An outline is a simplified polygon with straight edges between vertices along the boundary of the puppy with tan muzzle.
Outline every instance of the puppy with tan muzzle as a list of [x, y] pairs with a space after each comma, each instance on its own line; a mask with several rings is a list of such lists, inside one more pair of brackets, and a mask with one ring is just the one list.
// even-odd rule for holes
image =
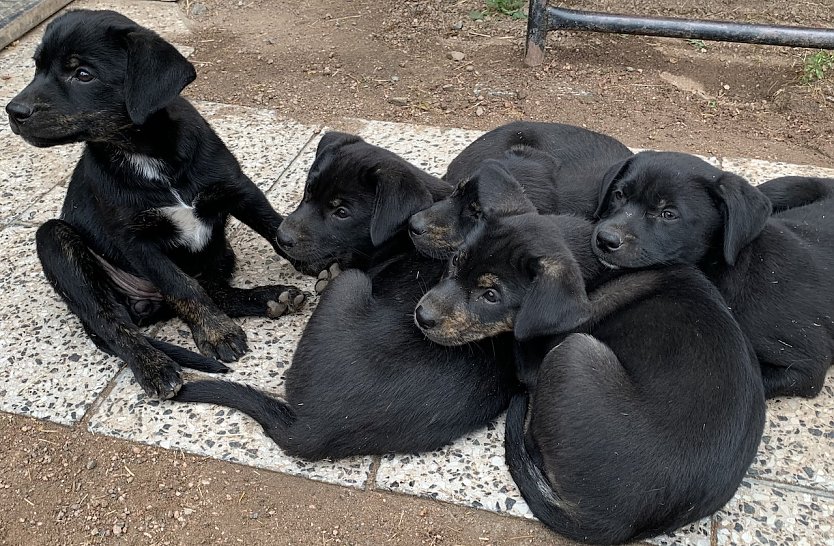
[[553, 530], [572, 539], [597, 544], [616, 544], [666, 533], [715, 512], [732, 497], [755, 455], [764, 424], [764, 395], [755, 355], [715, 287], [694, 267], [681, 266], [628, 274], [606, 273], [589, 248], [593, 224], [577, 217], [528, 214], [486, 222], [450, 260], [445, 278], [422, 298], [415, 312], [415, 321], [430, 340], [452, 346], [511, 331], [521, 347], [536, 343], [548, 349], [540, 363], [518, 372], [527, 385], [528, 394], [514, 398], [507, 417], [506, 457], [512, 475], [533, 513]]
[[[564, 124], [518, 121], [496, 128], [480, 137], [451, 162], [443, 179], [456, 185], [452, 194], [412, 216], [409, 222], [409, 233], [417, 249], [429, 256], [446, 257], [462, 244], [467, 234], [488, 218], [520, 214], [519, 209], [511, 196], [518, 188], [539, 212], [549, 214], [571, 214], [591, 218], [594, 212], [603, 175], [610, 166], [632, 155], [628, 148], [614, 138], [582, 128]], [[497, 175], [494, 168], [482, 169], [488, 160], [495, 160], [510, 176]]]

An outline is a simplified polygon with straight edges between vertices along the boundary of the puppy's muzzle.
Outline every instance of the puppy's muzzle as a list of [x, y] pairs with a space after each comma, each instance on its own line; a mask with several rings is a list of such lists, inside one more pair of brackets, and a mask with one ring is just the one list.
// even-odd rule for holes
[[438, 321], [436, 316], [422, 305], [419, 305], [415, 310], [415, 321], [420, 328], [426, 330], [433, 328], [437, 325]]
[[286, 230], [281, 227], [279, 227], [277, 234], [277, 242], [280, 247], [284, 249], [289, 249], [295, 246], [297, 240], [295, 236]]
[[425, 216], [421, 212], [416, 214], [412, 215], [409, 221], [409, 231], [410, 235], [414, 237], [418, 237], [422, 236], [426, 234], [428, 230], [428, 225], [426, 221]]
[[601, 229], [596, 233], [595, 243], [598, 249], [604, 252], [614, 252], [620, 249], [623, 245], [623, 239], [620, 233], [613, 230]]
[[9, 118], [10, 126], [15, 134], [19, 134], [19, 126], [27, 120], [34, 112], [34, 108], [30, 105], [17, 101], [13, 100], [6, 105], [5, 109]]

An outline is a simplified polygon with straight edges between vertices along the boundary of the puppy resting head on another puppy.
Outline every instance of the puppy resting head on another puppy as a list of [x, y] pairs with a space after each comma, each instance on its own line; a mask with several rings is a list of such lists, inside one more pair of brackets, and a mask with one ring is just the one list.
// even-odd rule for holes
[[487, 222], [451, 257], [445, 277], [421, 299], [415, 311], [415, 323], [431, 341], [444, 345], [460, 345], [511, 331], [519, 341], [569, 331], [590, 319], [590, 307], [581, 269], [563, 236], [567, 232], [589, 230], [588, 221], [570, 216], [545, 216], [530, 213], [522, 215], [495, 219]]
[[694, 156], [671, 152], [641, 152], [611, 168], [604, 181], [596, 214], [600, 219], [593, 236], [593, 249], [600, 261], [610, 268], [636, 268], [674, 264], [696, 264], [718, 248], [717, 254], [729, 265], [733, 265], [739, 252], [759, 235], [771, 213], [771, 204], [767, 197], [738, 175], [721, 170]]
[[464, 243], [465, 237], [488, 219], [521, 214], [537, 210], [524, 194], [519, 178], [526, 179], [549, 180], [558, 170], [558, 165], [551, 155], [526, 146], [514, 146], [499, 159], [484, 160], [476, 171], [468, 178], [459, 182], [450, 196], [411, 216], [409, 223], [409, 235], [416, 248], [427, 256], [447, 258]]

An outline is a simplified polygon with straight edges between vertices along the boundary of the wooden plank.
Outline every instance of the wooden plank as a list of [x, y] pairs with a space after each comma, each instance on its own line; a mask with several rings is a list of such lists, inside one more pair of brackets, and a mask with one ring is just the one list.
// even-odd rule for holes
[[71, 2], [73, 0], [4, 0], [0, 6], [0, 50], [17, 39]]

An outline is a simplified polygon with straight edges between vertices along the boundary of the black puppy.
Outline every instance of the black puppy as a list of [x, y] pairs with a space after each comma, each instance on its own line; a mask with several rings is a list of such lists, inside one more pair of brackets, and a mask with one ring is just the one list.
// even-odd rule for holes
[[[641, 268], [673, 263], [698, 264], [719, 289], [757, 352], [767, 397], [790, 395], [812, 397], [819, 393], [834, 355], [834, 289], [830, 283], [834, 265], [834, 200], [821, 193], [785, 192], [784, 182], [775, 181], [768, 191], [792, 208], [771, 215], [771, 203], [767, 197], [741, 177], [719, 169], [695, 157], [678, 153], [643, 152], [610, 169], [597, 211], [601, 219], [592, 238], [595, 251], [600, 260], [611, 268]], [[811, 195], [812, 203], [801, 206], [808, 198], [802, 195]]]
[[318, 143], [315, 159], [309, 171], [302, 201], [294, 211], [288, 215], [278, 230], [278, 243], [296, 268], [307, 274], [318, 274], [336, 262], [341, 269], [352, 268], [366, 269], [380, 260], [374, 257], [382, 250], [395, 253], [411, 247], [401, 230], [412, 214], [429, 206], [435, 201], [449, 194], [451, 187], [438, 178], [424, 172], [390, 151], [367, 143], [358, 136], [337, 132], [327, 132]]
[[834, 179], [826, 178], [798, 176], [784, 176], [766, 181], [757, 187], [771, 202], [773, 212], [781, 212], [791, 208], [801, 207], [817, 201], [834, 197]]
[[591, 218], [596, 208], [602, 177], [610, 166], [633, 154], [630, 150], [612, 137], [577, 127], [555, 123], [513, 122], [488, 132], [471, 144], [450, 164], [444, 179], [457, 185], [452, 195], [411, 217], [409, 224], [411, 237], [417, 249], [428, 255], [446, 256], [461, 244], [468, 233], [486, 218], [514, 214], [516, 206], [507, 193], [516, 193], [514, 189], [504, 187], [504, 178], [487, 176], [479, 170], [483, 160], [496, 159], [512, 176], [514, 185], [519, 185], [539, 212], [549, 214], [568, 213]]
[[409, 216], [444, 190], [442, 182], [412, 167], [401, 159], [349, 135], [328, 133], [322, 140], [301, 205], [283, 223], [279, 240], [304, 271], [315, 272], [335, 259], [341, 264], [364, 268], [345, 271], [328, 286], [303, 333], [286, 378], [286, 394], [282, 400], [240, 384], [217, 381], [187, 382], [174, 400], [213, 403], [236, 408], [257, 420], [268, 434], [286, 453], [308, 459], [337, 458], [355, 455], [434, 450], [493, 419], [506, 408], [516, 386], [512, 371], [511, 336], [504, 336], [453, 348], [430, 343], [410, 319], [421, 295], [440, 278], [445, 264], [416, 253], [403, 227]]
[[528, 214], [489, 222], [452, 257], [446, 278], [422, 298], [415, 319], [431, 340], [450, 345], [511, 331], [521, 342], [549, 335], [551, 346], [531, 386], [529, 406], [526, 396], [515, 397], [507, 417], [506, 454], [510, 471], [534, 514], [552, 529], [577, 541], [603, 544], [620, 543], [668, 532], [717, 511], [732, 497], [754, 457], [763, 430], [765, 411], [763, 390], [754, 352], [714, 286], [695, 268], [682, 266], [619, 276], [586, 293], [585, 280], [597, 279], [602, 266], [595, 260], [588, 241], [593, 227], [586, 219]]
[[114, 11], [70, 11], [51, 22], [35, 54], [36, 72], [33, 81], [6, 106], [12, 130], [33, 145], [44, 147], [82, 141], [87, 144], [69, 184], [60, 219], [47, 221], [37, 232], [37, 250], [47, 278], [99, 348], [126, 361], [147, 394], [164, 398], [172, 396], [181, 384], [180, 365], [215, 371], [228, 370], [220, 363], [143, 336], [137, 327], [175, 314], [190, 326], [196, 344], [205, 355], [233, 362], [247, 350], [246, 335], [229, 316], [278, 316], [301, 305], [304, 296], [292, 286], [274, 285], [245, 290], [228, 286], [236, 262], [224, 233], [230, 213], [264, 237], [277, 249], [276, 238], [281, 219], [258, 188], [242, 173], [237, 161], [197, 111], [178, 93], [195, 78], [194, 68], [169, 42]]

